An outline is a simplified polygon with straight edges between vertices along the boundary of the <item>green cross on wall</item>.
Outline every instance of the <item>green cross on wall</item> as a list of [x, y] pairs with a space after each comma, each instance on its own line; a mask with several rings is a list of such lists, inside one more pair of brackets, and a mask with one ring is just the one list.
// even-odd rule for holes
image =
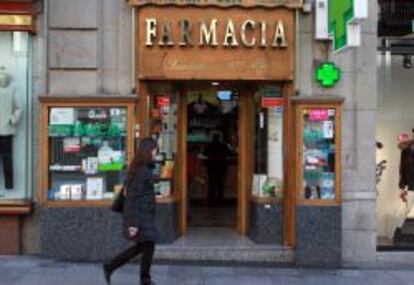
[[316, 80], [324, 87], [329, 88], [334, 86], [340, 79], [340, 68], [336, 67], [334, 63], [328, 62], [327, 63], [323, 63], [317, 68], [316, 73]]
[[333, 36], [334, 42], [334, 50], [338, 50], [346, 47], [347, 43], [347, 25], [350, 20], [354, 17], [354, 0], [329, 0], [329, 33]]

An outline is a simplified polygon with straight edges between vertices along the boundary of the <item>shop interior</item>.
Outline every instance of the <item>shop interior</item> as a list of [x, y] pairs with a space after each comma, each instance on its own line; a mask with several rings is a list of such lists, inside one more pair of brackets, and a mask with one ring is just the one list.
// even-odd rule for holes
[[192, 91], [187, 93], [187, 196], [187, 219], [189, 227], [235, 227], [237, 220], [237, 186], [238, 164], [238, 92], [234, 90], [213, 90], [209, 91]]
[[[266, 84], [258, 87], [232, 84], [225, 82], [198, 82], [194, 84], [178, 84], [174, 85], [158, 82], [152, 82], [148, 84], [149, 102], [148, 108], [150, 120], [149, 133], [158, 143], [158, 152], [154, 172], [157, 177], [155, 187], [158, 202], [165, 203], [180, 201], [181, 210], [180, 221], [185, 221], [185, 228], [194, 229], [229, 229], [233, 232], [240, 232], [241, 217], [249, 210], [241, 207], [241, 201], [246, 200], [264, 201], [277, 203], [283, 197], [283, 113], [283, 99], [281, 86]], [[239, 142], [244, 137], [244, 145]], [[184, 193], [182, 184], [186, 185]], [[178, 167], [185, 163], [186, 167]]]

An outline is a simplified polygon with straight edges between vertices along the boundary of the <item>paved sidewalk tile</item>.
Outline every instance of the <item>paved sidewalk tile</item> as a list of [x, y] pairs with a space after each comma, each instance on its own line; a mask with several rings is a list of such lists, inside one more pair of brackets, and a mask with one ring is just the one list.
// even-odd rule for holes
[[[274, 285], [278, 284], [285, 285], [372, 285], [409, 285], [414, 284], [414, 270], [367, 270], [347, 269], [333, 270], [313, 269], [279, 268], [234, 267], [192, 266], [178, 265], [155, 265], [152, 272], [156, 285]], [[100, 264], [82, 263], [67, 263], [30, 257], [0, 257], [0, 285], [94, 285], [105, 284]], [[127, 285], [138, 284], [138, 265], [130, 264], [113, 274], [113, 285]]]

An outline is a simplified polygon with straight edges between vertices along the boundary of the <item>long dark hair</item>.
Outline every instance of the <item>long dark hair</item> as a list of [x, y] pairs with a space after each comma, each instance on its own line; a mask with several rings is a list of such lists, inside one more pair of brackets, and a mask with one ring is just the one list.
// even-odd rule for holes
[[128, 173], [128, 180], [130, 180], [136, 173], [139, 169], [146, 167], [151, 164], [153, 160], [152, 155], [152, 151], [157, 148], [157, 143], [154, 139], [150, 138], [145, 138], [140, 141], [138, 149], [134, 158], [132, 162], [130, 163]]

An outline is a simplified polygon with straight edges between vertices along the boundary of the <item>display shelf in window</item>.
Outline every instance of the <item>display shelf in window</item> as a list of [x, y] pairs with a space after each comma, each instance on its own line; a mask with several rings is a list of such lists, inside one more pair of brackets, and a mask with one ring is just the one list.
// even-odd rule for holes
[[41, 182], [41, 199], [43, 203], [50, 205], [102, 205], [109, 204], [114, 195], [116, 189], [122, 185], [127, 173], [127, 168], [133, 156], [134, 144], [134, 109], [135, 97], [129, 96], [128, 97], [92, 98], [78, 98], [44, 97], [40, 99], [42, 104], [41, 131], [41, 167], [42, 171]]
[[336, 205], [341, 203], [341, 106], [342, 102], [340, 98], [325, 98], [320, 98], [316, 97], [311, 99], [301, 99], [307, 101], [301, 102], [298, 98], [296, 109], [296, 123], [297, 139], [296, 152], [298, 156], [296, 161], [298, 198], [299, 204], [310, 205]]
[[254, 124], [254, 148], [255, 152], [254, 159], [254, 171], [252, 183], [252, 201], [259, 203], [271, 203], [276, 204], [282, 200], [284, 194], [285, 174], [283, 162], [285, 133], [284, 129], [285, 121], [285, 104], [286, 100], [279, 91], [279, 86], [274, 86], [271, 93], [268, 88], [261, 92], [256, 92], [254, 100], [255, 105]]
[[177, 104], [178, 99], [177, 95], [172, 92], [158, 92], [151, 97], [149, 108], [150, 107], [151, 113], [150, 128], [150, 134], [153, 139], [156, 140], [158, 148], [156, 157], [153, 168], [153, 181], [154, 189], [158, 202], [161, 202], [162, 200], [169, 201], [174, 197], [174, 190], [177, 180], [175, 179], [176, 171], [177, 145]]

